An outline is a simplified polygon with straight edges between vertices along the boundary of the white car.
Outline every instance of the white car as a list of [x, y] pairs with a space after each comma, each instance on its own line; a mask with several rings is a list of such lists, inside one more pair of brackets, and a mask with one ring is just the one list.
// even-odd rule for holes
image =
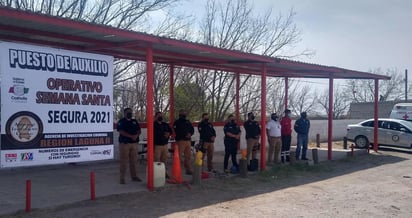
[[[392, 146], [406, 148], [412, 148], [412, 122], [396, 119], [382, 118], [378, 118], [378, 144], [381, 145]], [[356, 146], [360, 148], [367, 148], [367, 146], [374, 143], [374, 119], [370, 119], [361, 122], [357, 124], [349, 125], [347, 127], [347, 140], [355, 142]]]

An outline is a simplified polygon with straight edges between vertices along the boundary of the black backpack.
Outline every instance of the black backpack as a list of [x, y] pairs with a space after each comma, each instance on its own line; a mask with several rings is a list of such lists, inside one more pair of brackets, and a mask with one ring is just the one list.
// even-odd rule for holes
[[258, 159], [254, 159], [250, 160], [250, 165], [249, 163], [248, 170], [251, 171], [257, 171], [259, 167], [259, 164]]

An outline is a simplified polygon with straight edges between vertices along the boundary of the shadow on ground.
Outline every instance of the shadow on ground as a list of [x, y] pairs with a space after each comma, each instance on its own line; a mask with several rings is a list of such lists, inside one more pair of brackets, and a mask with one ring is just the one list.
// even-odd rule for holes
[[196, 186], [176, 185], [171, 185], [158, 189], [153, 192], [143, 191], [133, 193], [121, 194], [98, 198], [96, 201], [84, 201], [51, 208], [41, 209], [37, 209], [26, 215], [23, 210], [10, 216], [15, 217], [132, 217], [158, 217], [209, 206], [232, 200], [250, 197], [323, 180], [390, 164], [393, 164], [408, 160], [410, 156], [392, 151], [386, 151], [352, 157], [347, 157], [339, 160], [322, 162], [314, 166], [310, 166], [305, 162], [301, 162], [291, 165], [277, 165], [268, 167], [266, 171], [257, 173], [249, 174], [247, 178], [241, 178], [237, 175], [227, 176], [218, 176], [204, 180], [201, 185]]

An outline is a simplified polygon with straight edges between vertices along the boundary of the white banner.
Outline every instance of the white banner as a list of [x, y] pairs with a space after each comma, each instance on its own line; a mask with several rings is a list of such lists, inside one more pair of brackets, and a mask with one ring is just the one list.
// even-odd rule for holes
[[[113, 159], [113, 112], [112, 108], [113, 78], [113, 57], [23, 44], [0, 42], [1, 107], [1, 167], [7, 167], [50, 164], [107, 159]], [[105, 151], [105, 155], [90, 155], [91, 151], [98, 153]], [[65, 155], [70, 150], [74, 149], [76, 154]]]

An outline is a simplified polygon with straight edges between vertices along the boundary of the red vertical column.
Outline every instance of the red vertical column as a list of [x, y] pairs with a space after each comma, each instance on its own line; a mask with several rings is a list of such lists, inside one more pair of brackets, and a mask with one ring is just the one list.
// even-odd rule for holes
[[379, 92], [379, 80], [377, 79], [375, 79], [374, 101], [374, 141], [373, 148], [376, 153], [378, 150], [378, 104], [379, 98], [378, 100]]
[[332, 134], [333, 122], [332, 124], [333, 116], [333, 79], [331, 76], [329, 79], [329, 97], [328, 116], [328, 160], [332, 160]]
[[[236, 89], [235, 92], [235, 116], [237, 124], [240, 125], [240, 107], [239, 103], [240, 99], [239, 97], [240, 93], [240, 75], [239, 73], [235, 73], [236, 78], [235, 89]], [[240, 148], [240, 141], [239, 140], [237, 147], [239, 151]]]
[[26, 205], [25, 209], [26, 213], [30, 212], [31, 210], [31, 180], [26, 180]]
[[169, 80], [169, 101], [170, 105], [169, 114], [169, 123], [171, 126], [174, 120], [174, 64], [172, 64], [170, 65]]
[[91, 195], [90, 199], [92, 200], [95, 200], [95, 174], [94, 172], [90, 172], [90, 197]]
[[260, 163], [261, 167], [261, 171], [264, 171], [266, 168], [266, 81], [267, 71], [266, 64], [264, 64], [262, 68], [261, 83], [261, 158]]
[[237, 73], [234, 75], [236, 76], [235, 93], [235, 117], [237, 122], [239, 123], [240, 119], [240, 107], [239, 103], [240, 99], [239, 97], [240, 93], [240, 75], [241, 74]]
[[153, 191], [154, 185], [154, 180], [153, 182], [154, 174], [154, 168], [153, 164], [154, 160], [154, 125], [153, 127], [154, 119], [154, 114], [153, 110], [154, 104], [154, 97], [153, 85], [154, 81], [153, 62], [153, 50], [151, 45], [147, 48], [146, 55], [146, 62], [147, 66], [146, 70], [147, 78], [147, 119], [147, 172], [147, 186], [149, 191]]
[[288, 83], [288, 77], [285, 77], [285, 89], [284, 104], [284, 109], [287, 109], [288, 107], [288, 90], [289, 86]]

